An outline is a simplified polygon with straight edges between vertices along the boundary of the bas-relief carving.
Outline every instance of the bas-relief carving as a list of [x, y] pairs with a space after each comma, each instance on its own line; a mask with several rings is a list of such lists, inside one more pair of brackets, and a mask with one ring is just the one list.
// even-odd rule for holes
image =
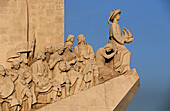
[[60, 44], [56, 44], [57, 47], [53, 51], [54, 47], [50, 44], [49, 44], [44, 47], [44, 51], [38, 51], [35, 57], [36, 46], [37, 48], [36, 35], [29, 46], [27, 41], [22, 45], [17, 45], [16, 48], [8, 53], [8, 60], [11, 64], [11, 69], [5, 69], [1, 64], [0, 67], [0, 106], [0, 110], [16, 110], [30, 111], [34, 109], [38, 109], [48, 104], [56, 102], [67, 97], [78, 93], [81, 91], [86, 90], [96, 85], [101, 84], [106, 81], [113, 78], [117, 77], [129, 71], [133, 71], [130, 68], [130, 53], [128, 49], [123, 44], [132, 42], [134, 38], [128, 29], [124, 28], [122, 34], [118, 21], [120, 18], [121, 9], [112, 11], [108, 21], [110, 25], [109, 43], [102, 47], [97, 50], [96, 55], [93, 50], [92, 46], [87, 43], [84, 34], [77, 35], [78, 44], [73, 49], [73, 43], [75, 40], [75, 35], [69, 34], [64, 45]]

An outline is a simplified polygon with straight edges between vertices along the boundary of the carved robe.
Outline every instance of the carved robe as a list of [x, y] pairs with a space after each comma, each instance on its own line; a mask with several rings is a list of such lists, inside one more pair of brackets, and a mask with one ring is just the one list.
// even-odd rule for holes
[[[52, 84], [50, 82], [48, 75], [48, 65], [43, 63], [41, 60], [40, 60], [36, 61], [36, 62], [32, 64], [31, 71], [32, 69], [33, 80], [35, 84], [36, 88], [36, 91], [41, 92], [45, 92], [49, 91], [52, 86]], [[41, 86], [38, 85], [41, 84]]]
[[129, 50], [124, 46], [125, 40], [124, 40], [122, 35], [120, 26], [119, 26], [118, 22], [114, 22], [112, 23], [111, 24], [110, 28], [110, 32], [109, 36], [110, 35], [109, 39], [109, 43], [111, 43], [118, 49], [118, 53], [115, 55], [114, 60], [114, 64], [115, 64], [120, 61], [120, 59], [123, 53], [126, 53], [123, 58], [121, 66], [114, 70], [119, 71], [123, 68], [123, 69], [122, 73], [123, 72], [127, 70], [130, 70], [130, 56], [131, 54]]
[[[81, 46], [79, 44], [76, 46], [75, 47], [73, 50], [73, 51], [79, 59], [80, 63], [82, 64], [82, 68], [81, 71], [84, 75], [84, 80], [87, 82], [91, 81], [93, 76], [93, 74], [91, 73], [93, 69], [92, 64], [89, 60], [93, 60], [95, 56], [95, 54], [93, 50], [92, 46], [88, 45], [90, 44], [85, 43], [85, 45]], [[87, 59], [83, 58], [86, 56], [90, 57]]]

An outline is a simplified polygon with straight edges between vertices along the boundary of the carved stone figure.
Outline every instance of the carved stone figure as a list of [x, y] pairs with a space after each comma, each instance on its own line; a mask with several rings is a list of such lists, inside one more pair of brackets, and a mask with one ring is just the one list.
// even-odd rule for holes
[[75, 39], [75, 36], [71, 34], [67, 36], [66, 42], [72, 42], [73, 43]]
[[33, 95], [30, 89], [30, 88], [29, 84], [32, 79], [32, 77], [29, 72], [25, 69], [24, 68], [20, 68], [20, 62], [18, 60], [14, 60], [12, 63], [12, 69], [10, 71], [10, 75], [13, 76], [13, 81], [15, 86], [16, 92], [16, 96], [19, 101], [21, 104], [21, 106], [25, 96], [27, 97], [28, 101], [28, 111], [31, 111], [31, 107], [33, 102]]
[[[25, 75], [25, 80], [27, 84], [29, 84], [30, 89], [32, 94], [32, 99], [33, 97], [32, 101], [32, 105], [36, 103], [37, 101], [36, 97], [35, 92], [34, 84], [32, 80], [32, 76], [30, 68], [28, 65], [28, 60], [26, 55], [21, 55], [20, 58], [20, 69], [21, 73]], [[23, 107], [25, 107], [24, 105]]]
[[49, 63], [50, 70], [52, 70], [52, 79], [54, 79], [59, 72], [60, 72], [58, 67], [59, 63], [58, 65], [59, 62], [64, 60], [63, 55], [65, 49], [64, 46], [59, 44], [56, 49], [56, 53], [55, 51], [54, 54], [52, 54], [50, 58]]
[[76, 63], [73, 68], [72, 67], [68, 73], [68, 76], [70, 80], [71, 84], [71, 94], [75, 94], [81, 91], [81, 88], [80, 87], [82, 83], [83, 79], [83, 74], [80, 73], [81, 65], [78, 63]]
[[[124, 46], [124, 43], [129, 43], [133, 41], [134, 39], [134, 38], [130, 32], [130, 31], [126, 29], [127, 28], [122, 29], [124, 33], [121, 32], [121, 29], [118, 23], [119, 19], [120, 21], [120, 16], [121, 10], [119, 9], [117, 10], [112, 10], [111, 14], [110, 12], [110, 18], [109, 16], [108, 23], [112, 26], [110, 26], [109, 43], [112, 43], [118, 50], [118, 51], [114, 58], [115, 65], [116, 71], [117, 71], [123, 74], [124, 73], [130, 70], [130, 58], [131, 54], [129, 50]], [[121, 61], [121, 64], [117, 64], [117, 62], [118, 62]]]
[[46, 62], [49, 63], [50, 57], [53, 52], [52, 50], [52, 46], [51, 45], [47, 45], [45, 48], [45, 50]]
[[92, 46], [87, 43], [86, 44], [85, 37], [83, 34], [80, 34], [77, 38], [78, 41], [78, 45], [74, 47], [73, 52], [76, 54], [77, 60], [80, 64], [81, 63], [82, 66], [81, 71], [84, 75], [84, 80], [86, 84], [86, 88], [89, 88], [91, 84], [89, 83], [92, 81], [93, 77], [92, 69], [93, 70], [92, 66], [95, 55], [94, 51], [93, 50]]
[[27, 56], [25, 55], [21, 55], [19, 60], [20, 62], [20, 67], [25, 69], [29, 70], [28, 61]]
[[62, 93], [62, 89], [58, 89], [61, 90], [62, 95], [65, 97], [68, 97], [70, 94], [70, 80], [67, 74], [68, 69], [70, 69], [69, 65], [64, 61], [63, 61], [61, 62], [60, 62], [58, 67], [60, 71], [61, 72], [57, 74], [55, 78], [56, 81], [58, 81], [56, 82], [60, 84], [61, 88], [64, 87], [65, 87], [65, 94], [63, 91]]
[[75, 59], [76, 59], [76, 55], [72, 52], [73, 43], [69, 41], [67, 42], [65, 42], [64, 45], [65, 48], [63, 56], [64, 56], [64, 60], [68, 62], [70, 62], [70, 64], [72, 64], [76, 62]]
[[40, 104], [44, 105], [48, 103], [51, 103], [51, 99], [55, 100], [54, 99], [52, 95], [53, 88], [51, 87], [53, 87], [51, 81], [49, 77], [48, 70], [49, 72], [48, 65], [45, 60], [45, 54], [42, 52], [38, 52], [37, 55], [37, 61], [33, 63], [31, 67], [31, 71], [33, 76], [33, 81], [35, 85], [35, 91], [37, 99], [38, 104], [35, 106], [40, 107], [42, 106]]
[[78, 43], [78, 45], [74, 47], [73, 51], [79, 59], [79, 61], [82, 61], [90, 59], [94, 59], [95, 55], [94, 51], [93, 50], [92, 46], [87, 43], [86, 44], [85, 36], [82, 34], [81, 34], [77, 37]]
[[114, 49], [112, 44], [110, 43], [109, 43], [103, 47], [99, 48], [96, 53], [96, 62], [98, 66], [100, 75], [99, 76], [99, 80], [102, 81], [100, 82], [105, 81], [114, 77], [118, 76], [118, 73], [113, 70], [113, 69], [106, 67], [106, 66], [105, 64], [107, 59], [109, 59], [113, 58], [117, 51], [118, 50]]
[[[13, 111], [20, 110], [20, 104], [17, 98], [16, 99], [16, 94], [14, 84], [12, 80], [8, 77], [7, 77], [5, 68], [1, 65], [0, 66], [0, 111], [6, 111], [10, 110]], [[4, 108], [6, 109], [2, 108], [2, 104], [6, 102], [8, 102], [10, 104], [10, 108], [9, 106], [7, 110], [7, 107]]]

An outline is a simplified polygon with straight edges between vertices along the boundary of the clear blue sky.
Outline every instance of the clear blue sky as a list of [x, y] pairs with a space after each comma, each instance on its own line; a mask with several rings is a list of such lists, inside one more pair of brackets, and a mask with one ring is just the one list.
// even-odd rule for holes
[[[109, 26], [107, 22], [109, 16], [112, 9], [121, 9], [122, 11], [121, 15], [120, 26], [123, 27], [129, 28], [135, 38], [135, 40], [131, 43], [126, 45], [132, 54], [131, 59], [131, 68], [136, 68], [141, 80], [141, 87], [134, 98], [132, 102], [128, 107], [127, 111], [170, 111], [170, 43], [170, 0], [65, 0], [65, 37], [69, 34], [73, 34], [77, 37], [78, 35], [83, 33], [86, 37], [86, 41], [93, 46], [95, 52], [101, 47], [108, 43], [109, 30]], [[76, 39], [74, 46], [78, 43]]]

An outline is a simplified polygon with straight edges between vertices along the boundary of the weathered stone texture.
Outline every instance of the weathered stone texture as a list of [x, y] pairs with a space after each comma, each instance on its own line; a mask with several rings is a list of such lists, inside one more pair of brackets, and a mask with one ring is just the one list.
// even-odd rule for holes
[[37, 40], [37, 45], [36, 43], [37, 49], [38, 51], [44, 49], [46, 44], [50, 44], [55, 47], [56, 47], [58, 43], [64, 44], [64, 0], [28, 0], [29, 14], [29, 40], [30, 42], [33, 38], [35, 32], [35, 36]]
[[0, 0], [0, 48], [0, 54], [1, 58], [0, 59], [0, 63], [6, 66], [7, 66], [6, 59], [7, 61], [7, 53], [8, 51], [13, 49], [17, 44], [24, 42], [26, 42], [27, 38], [26, 29], [26, 1], [24, 0]]
[[[57, 43], [64, 43], [64, 0], [13, 0], [0, 0], [0, 50], [0, 54], [1, 58], [0, 59], [0, 63], [7, 67], [8, 66], [6, 61], [7, 59], [7, 52], [13, 49], [19, 44], [25, 42], [30, 42], [33, 40], [34, 34], [37, 41], [36, 47], [36, 51], [43, 50], [44, 48], [47, 44], [51, 44], [56, 47]], [[29, 29], [28, 34], [30, 36], [27, 36], [27, 29]]]

